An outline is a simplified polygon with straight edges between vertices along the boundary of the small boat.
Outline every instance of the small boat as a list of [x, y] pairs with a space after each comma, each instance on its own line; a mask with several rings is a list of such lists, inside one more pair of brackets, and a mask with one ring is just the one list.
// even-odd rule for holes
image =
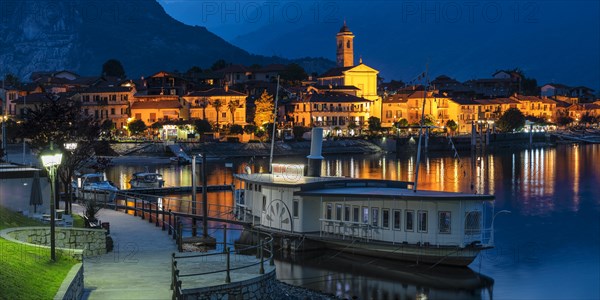
[[116, 196], [116, 193], [119, 189], [106, 179], [105, 173], [90, 173], [88, 174], [84, 174], [76, 178], [72, 183], [74, 189], [75, 195], [78, 199], [89, 200], [94, 200], [104, 202], [113, 202]]
[[132, 175], [132, 179], [129, 182], [132, 188], [162, 188], [165, 182], [161, 174], [149, 172], [137, 172]]

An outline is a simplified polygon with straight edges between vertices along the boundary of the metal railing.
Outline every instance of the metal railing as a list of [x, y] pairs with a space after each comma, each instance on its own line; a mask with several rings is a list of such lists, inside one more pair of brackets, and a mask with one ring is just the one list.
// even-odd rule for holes
[[[190, 255], [182, 255], [178, 256], [176, 253], [172, 253], [171, 268], [172, 273], [171, 280], [172, 299], [184, 299], [185, 290], [182, 286], [182, 278], [203, 276], [208, 275], [222, 273], [224, 283], [231, 283], [231, 272], [238, 270], [251, 268], [258, 266], [257, 274], [265, 274], [264, 264], [267, 260], [270, 266], [274, 266], [273, 237], [269, 234], [255, 230], [245, 230], [257, 235], [256, 244], [244, 245], [234, 245], [233, 255], [241, 255], [249, 257], [248, 253], [255, 253], [256, 257], [256, 261], [252, 261], [233, 267], [231, 265], [231, 259], [232, 251], [227, 242], [227, 230], [243, 230], [241, 229], [228, 229], [225, 224], [223, 227], [223, 250], [209, 253], [205, 253]], [[207, 258], [214, 256], [225, 256], [225, 261], [223, 267], [216, 270], [201, 272], [182, 274], [180, 268], [185, 261], [195, 258]], [[254, 243], [254, 238], [251, 242]]]

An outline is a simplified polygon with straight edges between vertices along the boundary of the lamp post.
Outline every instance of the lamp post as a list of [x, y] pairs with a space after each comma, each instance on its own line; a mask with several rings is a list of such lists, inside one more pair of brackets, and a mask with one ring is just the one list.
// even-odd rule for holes
[[[68, 188], [68, 198], [69, 202], [65, 204], [66, 212], [67, 213], [73, 214], [72, 213], [72, 204], [73, 200], [72, 189], [72, 185], [69, 181]], [[68, 142], [64, 144], [64, 148], [71, 153], [71, 157], [75, 151], [76, 150], [78, 145], [77, 142]], [[72, 162], [72, 156], [70, 161]], [[70, 174], [71, 170], [69, 170]]]
[[41, 154], [41, 158], [43, 165], [49, 173], [51, 187], [50, 204], [50, 234], [51, 260], [56, 262], [55, 247], [55, 202], [55, 182], [56, 170], [61, 163], [62, 157], [62, 152], [53, 149], [53, 143], [51, 142], [49, 151], [45, 151]]

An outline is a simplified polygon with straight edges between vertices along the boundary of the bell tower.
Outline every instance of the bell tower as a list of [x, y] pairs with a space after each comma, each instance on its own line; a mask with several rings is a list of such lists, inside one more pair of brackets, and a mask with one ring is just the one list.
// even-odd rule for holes
[[354, 53], [353, 49], [354, 45], [353, 42], [354, 34], [349, 30], [345, 21], [339, 32], [336, 36], [337, 48], [337, 67], [345, 67], [354, 66]]

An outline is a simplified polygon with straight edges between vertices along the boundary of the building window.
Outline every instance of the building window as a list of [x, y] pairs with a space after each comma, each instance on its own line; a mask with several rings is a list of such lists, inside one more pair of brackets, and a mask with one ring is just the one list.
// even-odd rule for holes
[[150, 113], [150, 120], [148, 121], [152, 122], [155, 122], [156, 120], [156, 113]]
[[401, 210], [393, 210], [393, 229], [397, 230], [401, 230]]
[[332, 218], [332, 205], [331, 203], [327, 203], [326, 206], [326, 213], [325, 217], [327, 220], [331, 220]]
[[342, 204], [336, 204], [336, 220], [341, 221], [342, 219]]
[[111, 115], [115, 115], [115, 108], [111, 108]]
[[250, 183], [248, 185], [248, 190], [252, 191], [253, 189], [253, 185], [254, 184]]
[[439, 212], [439, 233], [444, 233], [448, 234], [451, 233], [451, 212], [447, 211], [441, 211], [443, 212]]
[[362, 210], [363, 211], [362, 216], [362, 221], [364, 224], [368, 224], [369, 216], [369, 208], [367, 207], [363, 207]]
[[265, 212], [266, 210], [266, 196], [263, 196], [262, 199], [262, 211]]
[[358, 223], [359, 221], [359, 208], [358, 206], [354, 206], [352, 207], [353, 211], [353, 216], [352, 218], [353, 222]]
[[387, 110], [386, 113], [386, 118], [392, 118], [392, 111], [391, 110]]
[[465, 221], [465, 234], [479, 234], [481, 229], [481, 212], [479, 211], [471, 211], [466, 214]]
[[225, 112], [222, 113], [222, 118], [226, 118], [227, 117], [227, 113]]
[[423, 211], [422, 210], [418, 211], [418, 232], [427, 232], [427, 211]]
[[351, 210], [349, 205], [345, 205], [344, 208], [344, 221], [349, 222], [350, 220], [350, 218]]
[[389, 209], [382, 209], [382, 227], [387, 229], [388, 227], [389, 229], [389, 223], [390, 225], [389, 218], [390, 216]]
[[136, 121], [137, 120], [141, 120], [142, 119], [141, 114], [142, 113], [136, 113], [135, 116]]
[[414, 224], [414, 211], [410, 210], [406, 210], [405, 222], [406, 222], [405, 226], [405, 230], [408, 231], [414, 231], [413, 222]]
[[293, 203], [293, 216], [294, 218], [298, 218], [299, 214], [299, 202], [298, 200], [294, 200]]
[[378, 224], [379, 218], [379, 208], [372, 208], [372, 215], [371, 217], [372, 221], [372, 225], [376, 227], [379, 226], [379, 222]]

